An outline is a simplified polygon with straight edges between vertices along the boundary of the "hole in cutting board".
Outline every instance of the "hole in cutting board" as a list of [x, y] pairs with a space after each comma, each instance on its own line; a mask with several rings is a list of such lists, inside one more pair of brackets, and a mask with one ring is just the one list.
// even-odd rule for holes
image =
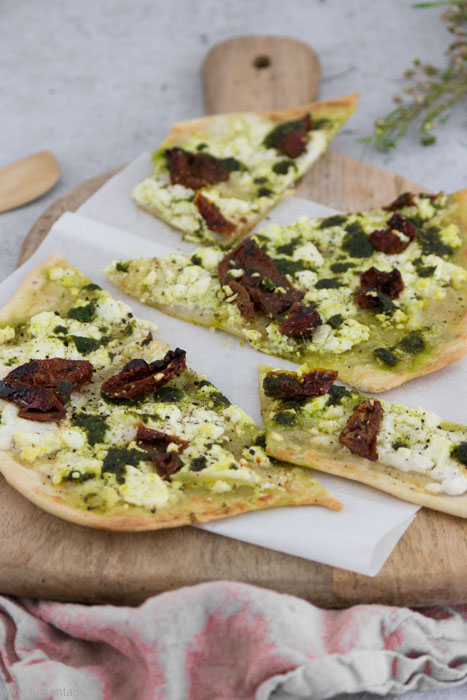
[[256, 56], [253, 62], [253, 66], [258, 69], [263, 69], [269, 67], [271, 64], [271, 59], [266, 55], [260, 55]]

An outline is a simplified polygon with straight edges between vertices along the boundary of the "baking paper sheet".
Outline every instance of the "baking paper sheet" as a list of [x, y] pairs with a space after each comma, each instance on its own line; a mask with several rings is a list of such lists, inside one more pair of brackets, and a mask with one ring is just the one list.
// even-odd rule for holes
[[[232, 336], [171, 318], [128, 297], [112, 286], [103, 273], [103, 269], [111, 260], [142, 256], [158, 256], [174, 248], [189, 250], [194, 246], [181, 241], [179, 236], [148, 215], [135, 209], [128, 195], [132, 184], [143, 175], [149, 161], [146, 157], [133, 163], [87, 202], [83, 209], [107, 220], [114, 218], [121, 227], [137, 232], [137, 236], [68, 212], [55, 225], [33, 257], [0, 285], [0, 303], [5, 303], [16, 290], [28, 271], [54, 252], [67, 258], [98, 284], [109, 289], [114, 296], [130, 304], [137, 315], [147, 318], [158, 325], [161, 338], [173, 347], [179, 346], [187, 349], [190, 366], [210, 379], [232, 402], [238, 404], [261, 424], [257, 384], [257, 366], [262, 363], [281, 368], [295, 368], [294, 364], [258, 352]], [[312, 560], [372, 576], [377, 574], [399, 539], [414, 517], [417, 507], [360, 484], [317, 472], [315, 476], [344, 503], [345, 510], [338, 513], [319, 507], [293, 507], [246, 514], [199, 526], [206, 530]], [[290, 198], [274, 209], [273, 218], [280, 223], [290, 222], [300, 214], [312, 216], [325, 215], [333, 210], [298, 198]], [[417, 389], [418, 382], [412, 382], [403, 392], [404, 401], [412, 405], [422, 403], [454, 419], [460, 417], [449, 415], [439, 403], [444, 392], [431, 390], [431, 403], [425, 399], [428, 392], [425, 379]], [[449, 371], [444, 371], [449, 387]], [[453, 378], [454, 386], [461, 380]]]

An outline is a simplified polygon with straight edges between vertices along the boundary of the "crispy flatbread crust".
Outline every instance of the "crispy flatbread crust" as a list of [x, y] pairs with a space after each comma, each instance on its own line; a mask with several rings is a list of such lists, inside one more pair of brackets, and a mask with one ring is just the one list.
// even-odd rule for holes
[[153, 514], [135, 506], [125, 510], [112, 508], [105, 514], [82, 510], [69, 505], [58, 490], [49, 485], [46, 478], [40, 471], [23, 466], [6, 453], [0, 451], [0, 470], [10, 485], [37, 506], [58, 517], [80, 525], [94, 528], [118, 531], [133, 532], [153, 530], [206, 522], [251, 511], [281, 506], [304, 505], [319, 505], [334, 510], [342, 510], [343, 504], [316, 481], [316, 488], [310, 493], [309, 484], [306, 492], [293, 487], [281, 496], [269, 493], [250, 501], [227, 494], [219, 495], [207, 492], [210, 501], [199, 496], [187, 498], [176, 505]]
[[[259, 117], [264, 117], [278, 123], [302, 117], [305, 112], [310, 112], [318, 118], [323, 119], [349, 118], [357, 106], [359, 93], [324, 101], [308, 103], [295, 107], [277, 110], [238, 113], [238, 115], [253, 114]], [[162, 143], [161, 147], [168, 148], [182, 144], [185, 139], [198, 130], [215, 130], [216, 126], [225, 122], [227, 115], [219, 114], [176, 123], [172, 127], [169, 133]], [[271, 206], [263, 211], [260, 216], [251, 210], [243, 214], [244, 224], [237, 224], [237, 234], [233, 236], [216, 235], [217, 242], [226, 247], [230, 247], [252, 230], [259, 220], [265, 216], [278, 203], [278, 199], [272, 199]], [[173, 227], [185, 233], [184, 229], [179, 227], [170, 216], [164, 216], [159, 210], [155, 211], [151, 204], [139, 200], [135, 202], [142, 209]], [[281, 198], [294, 189], [289, 187], [282, 194]], [[229, 119], [236, 115], [228, 114]], [[315, 164], [311, 163], [307, 170]], [[294, 184], [298, 184], [298, 177]]]
[[402, 500], [460, 517], [467, 518], [467, 494], [459, 496], [451, 496], [444, 494], [433, 494], [426, 490], [426, 486], [434, 481], [424, 475], [414, 472], [405, 472], [394, 467], [383, 464], [380, 460], [373, 462], [350, 452], [348, 456], [334, 455], [323, 450], [311, 449], [306, 431], [286, 426], [278, 426], [270, 429], [272, 410], [272, 400], [265, 395], [263, 389], [263, 381], [265, 374], [273, 369], [269, 367], [260, 367], [260, 394], [261, 408], [266, 430], [267, 453], [274, 458], [300, 466], [308, 467], [365, 484], [386, 492]]
[[[24, 467], [10, 452], [0, 451], [0, 471], [11, 486], [33, 503], [52, 514], [79, 525], [117, 531], [145, 531], [203, 522], [251, 511], [277, 506], [316, 504], [336, 510], [342, 510], [342, 504], [316, 481], [310, 479], [305, 471], [272, 467], [283, 472], [287, 491], [280, 493], [270, 493], [266, 491], [263, 495], [246, 497], [234, 493], [218, 494], [211, 491], [187, 495], [174, 505], [153, 514], [142, 508], [135, 506], [110, 507], [106, 512], [87, 511], [72, 505], [58, 488], [51, 485], [46, 472], [46, 463], [35, 463], [33, 467]], [[38, 312], [66, 308], [74, 297], [48, 279], [47, 270], [52, 266], [70, 267], [67, 261], [57, 255], [53, 255], [30, 272], [14, 296], [0, 312], [0, 320], [3, 324], [19, 322]], [[161, 350], [166, 350], [166, 346], [159, 344]]]
[[[420, 363], [415, 369], [409, 371], [398, 365], [396, 369], [386, 370], [375, 365], [346, 366], [345, 380], [360, 390], [378, 393], [397, 387], [412, 379], [435, 371], [464, 357], [467, 353], [467, 310], [454, 328], [444, 327], [445, 341], [439, 345], [427, 356], [424, 364]], [[144, 301], [169, 315], [202, 325], [219, 327], [223, 330], [244, 339], [243, 329], [224, 321], [220, 324], [215, 318], [213, 311], [202, 307], [194, 308], [187, 308], [180, 305], [170, 305], [158, 302], [153, 303], [145, 297]], [[462, 250], [455, 255], [457, 260], [467, 271], [467, 188], [451, 195], [459, 204], [452, 221], [460, 226], [463, 242]], [[124, 291], [141, 300], [141, 294], [137, 293], [136, 285], [127, 283], [131, 275], [123, 276], [109, 268], [106, 272], [111, 280]], [[332, 364], [332, 368], [340, 370], [339, 364], [346, 365], [346, 352], [336, 355]], [[313, 352], [303, 357], [299, 361], [313, 364], [320, 360]], [[251, 328], [262, 328], [262, 319], [249, 323]], [[439, 312], [433, 309], [434, 316]]]
[[36, 267], [30, 272], [14, 295], [4, 307], [0, 309], [0, 323], [7, 324], [17, 323], [41, 311], [59, 310], [64, 307], [71, 301], [72, 297], [67, 293], [65, 288], [61, 289], [50, 281], [46, 273], [49, 268], [55, 266], [69, 266], [68, 262], [56, 253]]
[[[350, 116], [356, 109], [359, 96], [359, 92], [330, 100], [306, 103], [296, 107], [277, 110], [242, 112], [238, 114], [253, 114], [259, 117], [268, 118], [279, 123], [295, 119], [303, 116], [304, 112], [311, 112], [322, 118], [334, 118], [344, 116]], [[171, 146], [176, 145], [185, 137], [199, 130], [223, 121], [226, 115], [218, 114], [175, 123], [164, 141], [164, 145]], [[229, 117], [235, 115], [229, 113]]]

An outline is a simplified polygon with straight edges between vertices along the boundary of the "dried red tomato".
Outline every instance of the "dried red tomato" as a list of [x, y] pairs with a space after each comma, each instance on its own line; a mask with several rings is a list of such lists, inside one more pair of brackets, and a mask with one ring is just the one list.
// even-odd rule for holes
[[90, 380], [94, 369], [90, 362], [81, 360], [69, 360], [61, 358], [31, 360], [13, 370], [0, 382], [0, 397], [17, 404], [20, 408], [19, 416], [30, 420], [43, 421], [58, 421], [67, 414], [63, 403], [69, 399], [71, 392], [85, 382]]
[[139, 447], [147, 451], [156, 468], [158, 475], [167, 480], [183, 466], [182, 462], [176, 452], [167, 452], [167, 449], [171, 443], [179, 446], [179, 453], [188, 446], [189, 442], [178, 437], [169, 435], [160, 431], [150, 429], [139, 423], [136, 437], [136, 441]]
[[194, 189], [216, 184], [222, 181], [227, 181], [230, 175], [230, 171], [223, 161], [206, 153], [191, 153], [176, 147], [171, 149], [166, 150], [171, 180], [171, 184], [179, 184]]
[[67, 400], [73, 390], [91, 379], [94, 369], [90, 361], [80, 360], [71, 360], [60, 358], [50, 358], [48, 359], [33, 359], [11, 371], [4, 379], [10, 386], [19, 387], [43, 387], [52, 390], [63, 402]]
[[[405, 207], [415, 206], [414, 194], [407, 192], [398, 196], [393, 202], [388, 205], [383, 207], [384, 210], [389, 211], [395, 211]], [[432, 200], [436, 199], [437, 195], [436, 194], [420, 193], [419, 192], [418, 197], [425, 198]]]
[[217, 205], [206, 197], [201, 192], [197, 192], [194, 202], [199, 212], [205, 221], [210, 231], [229, 236], [235, 232], [236, 226], [225, 218]]
[[16, 387], [10, 385], [4, 381], [0, 381], [0, 398], [10, 401], [20, 407], [19, 417], [30, 420], [37, 421], [57, 421], [65, 417], [66, 411], [59, 397], [50, 389], [39, 387], [30, 386]]
[[396, 254], [401, 252], [406, 249], [410, 242], [409, 240], [405, 240], [389, 229], [385, 230], [376, 230], [371, 233], [368, 238], [374, 250], [383, 252], [387, 254]]
[[[296, 301], [300, 301], [304, 297], [304, 293], [294, 288], [286, 278], [279, 271], [274, 262], [252, 239], [248, 239], [224, 257], [219, 264], [218, 269], [219, 279], [222, 285], [229, 285], [238, 295], [237, 304], [241, 312], [249, 319], [253, 318], [255, 309], [262, 311], [272, 318], [276, 318], [289, 309]], [[230, 277], [229, 271], [242, 269], [243, 275], [239, 278]], [[239, 293], [239, 287], [243, 288], [246, 292], [248, 299], [244, 292]]]
[[412, 241], [417, 235], [417, 229], [415, 225], [410, 221], [398, 213], [394, 213], [387, 223], [390, 229], [394, 229], [403, 233]]
[[359, 305], [365, 308], [381, 308], [383, 298], [390, 304], [390, 300], [397, 298], [404, 287], [404, 284], [399, 270], [394, 269], [390, 272], [384, 272], [371, 267], [360, 275], [360, 281], [362, 286], [357, 295], [356, 300]]
[[316, 327], [322, 324], [322, 320], [318, 312], [313, 308], [309, 307], [304, 304], [296, 301], [290, 308], [287, 318], [279, 326], [280, 332], [289, 337], [294, 337], [305, 338], [311, 336]]
[[[394, 213], [387, 223], [389, 228], [385, 230], [376, 230], [370, 234], [369, 239], [372, 246], [375, 250], [384, 252], [388, 254], [396, 254], [401, 252], [406, 249], [409, 244], [417, 235], [417, 227], [407, 219], [403, 217], [398, 213]], [[401, 237], [395, 232], [402, 232], [409, 240]]]
[[101, 386], [102, 395], [112, 398], [133, 398], [142, 396], [166, 384], [174, 377], [186, 369], [185, 351], [178, 348], [174, 351], [169, 351], [162, 360], [158, 360], [148, 363], [143, 359], [134, 359], [127, 363], [119, 373], [111, 377]]
[[263, 388], [266, 395], [274, 398], [289, 399], [297, 397], [318, 396], [328, 393], [330, 388], [337, 378], [338, 374], [337, 371], [325, 370], [314, 370], [304, 373], [300, 377], [286, 372], [276, 372], [268, 373], [263, 382]]
[[229, 285], [233, 292], [237, 294], [236, 302], [239, 309], [242, 315], [246, 317], [247, 319], [252, 320], [255, 318], [255, 311], [254, 304], [251, 298], [246, 287], [242, 286], [242, 284], [235, 280], [230, 280]]
[[189, 442], [176, 436], [172, 436], [160, 431], [148, 428], [143, 424], [140, 423], [137, 430], [136, 441], [139, 446], [145, 449], [154, 449], [158, 451], [166, 451], [168, 446], [172, 443], [179, 445], [183, 449], [188, 446]]
[[265, 144], [269, 147], [274, 147], [285, 155], [292, 159], [296, 158], [305, 152], [308, 139], [307, 134], [313, 127], [312, 120], [310, 114], [306, 114], [303, 118], [282, 123], [275, 127], [271, 133], [266, 137]]
[[403, 281], [399, 270], [394, 269], [390, 272], [381, 271], [374, 267], [372, 267], [360, 274], [360, 280], [362, 288], [372, 289], [376, 289], [392, 299], [397, 298], [404, 287]]
[[383, 207], [384, 210], [389, 211], [395, 211], [402, 208], [407, 207], [414, 206], [415, 204], [414, 197], [414, 193], [405, 192], [397, 197], [394, 201], [387, 205]]
[[378, 455], [376, 449], [377, 441], [377, 437], [383, 417], [383, 410], [381, 404], [378, 400], [371, 401], [366, 400], [354, 407], [353, 412], [339, 436], [339, 441], [343, 444], [353, 453], [374, 461], [378, 460]]

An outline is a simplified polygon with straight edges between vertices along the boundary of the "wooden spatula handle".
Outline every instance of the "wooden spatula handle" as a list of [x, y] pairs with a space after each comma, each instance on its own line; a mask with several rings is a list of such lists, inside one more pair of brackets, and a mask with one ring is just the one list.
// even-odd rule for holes
[[203, 82], [205, 107], [208, 114], [240, 111], [278, 109], [302, 104], [314, 100], [318, 92], [321, 79], [321, 69], [319, 60], [313, 49], [303, 42], [286, 37], [264, 36], [247, 36], [230, 39], [214, 46], [206, 56], [203, 66]]

